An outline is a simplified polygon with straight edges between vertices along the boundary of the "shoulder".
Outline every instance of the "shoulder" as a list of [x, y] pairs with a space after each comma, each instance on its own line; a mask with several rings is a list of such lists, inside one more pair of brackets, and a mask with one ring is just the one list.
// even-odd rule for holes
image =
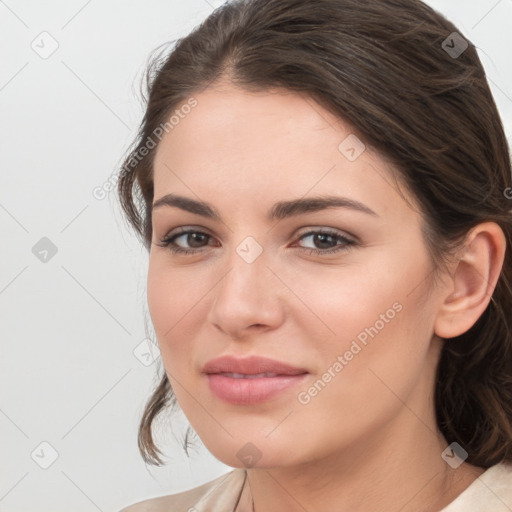
[[503, 462], [489, 468], [483, 473], [464, 491], [449, 505], [440, 512], [510, 512], [512, 509], [512, 462]]
[[[206, 510], [203, 505], [235, 504], [243, 488], [246, 478], [246, 471], [243, 469], [236, 469], [214, 480], [192, 489], [175, 494], [148, 499], [131, 505], [118, 512], [187, 512], [194, 510], [197, 505], [203, 507], [196, 510]], [[208, 508], [208, 510], [215, 512], [216, 508]]]

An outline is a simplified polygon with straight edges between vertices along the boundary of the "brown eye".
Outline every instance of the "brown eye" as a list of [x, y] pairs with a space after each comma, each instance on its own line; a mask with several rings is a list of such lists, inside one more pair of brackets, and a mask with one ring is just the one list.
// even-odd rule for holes
[[312, 247], [301, 247], [310, 253], [324, 254], [336, 252], [348, 249], [348, 247], [355, 244], [355, 241], [337, 232], [331, 231], [309, 231], [301, 236], [299, 240], [301, 241], [311, 237]]
[[209, 236], [203, 233], [199, 232], [189, 232], [180, 235], [174, 238], [174, 242], [175, 241], [183, 236], [187, 244], [189, 244], [193, 248], [201, 247], [205, 240], [208, 240]]
[[[168, 235], [162, 239], [158, 245], [162, 247], [167, 247], [174, 253], [182, 253], [187, 254], [197, 252], [203, 247], [206, 247], [211, 236], [203, 232], [191, 229], [189, 230], [181, 230], [180, 232], [173, 235]], [[175, 242], [181, 238], [180, 244], [185, 244], [185, 248]]]

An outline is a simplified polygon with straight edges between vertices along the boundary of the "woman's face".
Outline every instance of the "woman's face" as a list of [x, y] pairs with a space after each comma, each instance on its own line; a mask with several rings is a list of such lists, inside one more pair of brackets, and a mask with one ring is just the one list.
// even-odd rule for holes
[[[148, 302], [166, 372], [184, 414], [212, 454], [229, 466], [288, 466], [314, 461], [364, 445], [366, 450], [378, 450], [384, 439], [398, 441], [414, 429], [426, 432], [432, 411], [431, 393], [440, 346], [432, 328], [441, 301], [439, 287], [427, 294], [433, 268], [421, 233], [419, 213], [398, 192], [387, 164], [354, 136], [349, 127], [310, 99], [288, 92], [249, 93], [225, 84], [196, 95], [197, 103], [160, 142], [154, 164], [154, 207], [152, 215], [153, 237], [148, 274]], [[236, 366], [204, 366], [220, 356], [233, 356]], [[252, 355], [291, 365], [296, 371], [258, 363]], [[314, 199], [339, 198], [338, 204], [327, 208]], [[170, 195], [188, 200], [173, 202]], [[161, 241], [173, 238], [168, 248]], [[170, 252], [173, 247], [191, 252]]]

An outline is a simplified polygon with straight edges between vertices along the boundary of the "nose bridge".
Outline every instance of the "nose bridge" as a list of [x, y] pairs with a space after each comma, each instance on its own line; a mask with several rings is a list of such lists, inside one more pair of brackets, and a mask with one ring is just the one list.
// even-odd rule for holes
[[227, 332], [237, 333], [253, 324], [270, 325], [275, 326], [279, 321], [281, 316], [275, 278], [267, 266], [271, 266], [268, 256], [262, 245], [252, 237], [245, 237], [226, 257], [226, 271], [215, 289], [214, 298], [209, 315], [209, 320]]
[[227, 265], [230, 270], [225, 277], [222, 288], [231, 294], [243, 296], [244, 300], [259, 299], [259, 294], [267, 292], [267, 298], [270, 294], [268, 279], [272, 279], [272, 274], [267, 267], [269, 263], [268, 253], [264, 250], [263, 245], [258, 242], [254, 237], [248, 236], [241, 241], [230, 253], [227, 259]]

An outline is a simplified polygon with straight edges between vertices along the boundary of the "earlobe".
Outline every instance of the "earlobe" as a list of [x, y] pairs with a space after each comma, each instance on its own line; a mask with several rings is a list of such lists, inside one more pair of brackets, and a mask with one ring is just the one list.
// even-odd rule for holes
[[451, 290], [447, 292], [438, 312], [434, 327], [435, 333], [442, 338], [452, 338], [467, 332], [476, 322], [488, 306], [500, 275], [504, 260], [506, 245], [506, 239], [500, 227], [495, 222], [487, 222], [478, 225], [469, 232], [450, 280]]

